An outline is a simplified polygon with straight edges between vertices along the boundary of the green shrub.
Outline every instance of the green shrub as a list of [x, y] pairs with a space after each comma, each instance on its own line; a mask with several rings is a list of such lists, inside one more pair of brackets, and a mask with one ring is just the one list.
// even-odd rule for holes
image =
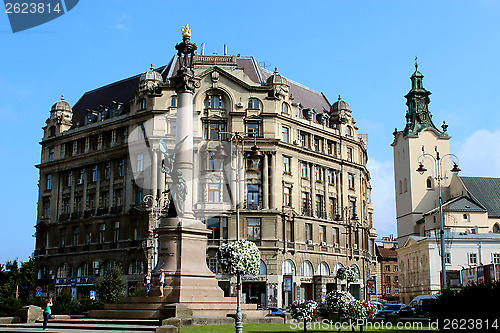
[[74, 299], [70, 293], [64, 293], [57, 295], [53, 301], [52, 313], [60, 315], [69, 315], [76, 314], [80, 313], [79, 307], [79, 303]]
[[95, 285], [98, 299], [105, 304], [113, 304], [118, 303], [120, 299], [123, 295], [125, 288], [125, 283], [122, 279], [122, 270], [120, 266], [114, 266], [111, 270], [98, 280]]
[[22, 306], [21, 300], [17, 299], [13, 296], [8, 296], [0, 301], [0, 317], [6, 317], [17, 316], [17, 312]]
[[79, 312], [82, 313], [87, 312], [91, 310], [94, 310], [103, 309], [103, 304], [101, 301], [97, 300], [92, 300], [90, 297], [86, 296], [80, 299], [78, 303], [79, 303]]
[[23, 305], [33, 305], [41, 307], [45, 306], [44, 305], [44, 298], [39, 296], [34, 296], [34, 297], [27, 299], [24, 303], [23, 301]]

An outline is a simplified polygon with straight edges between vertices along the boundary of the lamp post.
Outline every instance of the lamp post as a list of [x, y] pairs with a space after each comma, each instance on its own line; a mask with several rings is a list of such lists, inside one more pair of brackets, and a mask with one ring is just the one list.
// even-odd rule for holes
[[[353, 229], [352, 222], [358, 223], [357, 222], [359, 219], [354, 209], [351, 215], [351, 213], [348, 206], [339, 208], [340, 214], [335, 215], [335, 221], [340, 222], [345, 221], [346, 232], [345, 231], [346, 239], [346, 246], [350, 245], [350, 255], [346, 252], [346, 267], [349, 267], [349, 259], [353, 259], [353, 252], [354, 250], [352, 244], [352, 227]], [[347, 284], [346, 288], [349, 293], [349, 284]]]
[[[244, 135], [252, 134], [254, 133], [224, 132], [219, 132], [219, 139], [221, 134], [225, 134], [229, 135], [228, 141], [234, 143], [236, 147], [235, 156], [236, 161], [234, 167], [232, 159], [231, 159], [229, 164], [231, 169], [235, 172], [235, 179], [236, 187], [235, 191], [236, 223], [236, 241], [240, 241], [240, 171], [242, 167], [240, 164], [240, 158], [239, 145], [242, 144], [242, 157], [244, 157], [244, 149], [243, 144], [245, 139]], [[235, 327], [236, 333], [242, 333], [243, 331], [241, 304], [241, 292], [242, 287], [241, 278], [239, 271], [236, 275], [237, 279], [237, 299], [236, 320]], [[250, 158], [253, 160], [260, 159], [262, 154], [256, 144], [256, 139], [254, 136], [254, 144], [251, 148]], [[219, 160], [224, 160], [227, 156], [223, 147], [220, 143], [216, 150], [215, 158]]]
[[[151, 215], [153, 218], [154, 223], [154, 227], [148, 235], [146, 242], [153, 241], [152, 247], [154, 248], [153, 253], [152, 263], [148, 263], [148, 271], [152, 271], [155, 267], [157, 262], [158, 250], [158, 240], [156, 236], [156, 229], [163, 214], [168, 208], [170, 202], [168, 193], [164, 190], [159, 197], [152, 194], [145, 195], [142, 200], [143, 203], [146, 209], [151, 207]], [[151, 247], [147, 244], [147, 250]]]
[[454, 173], [457, 173], [461, 171], [458, 166], [458, 157], [455, 155], [450, 153], [446, 154], [441, 157], [439, 152], [436, 146], [435, 153], [436, 151], [436, 156], [425, 152], [422, 146], [422, 154], [418, 159], [419, 166], [416, 171], [423, 175], [427, 170], [423, 164], [424, 158], [429, 158], [434, 161], [434, 163], [436, 174], [433, 178], [438, 181], [439, 208], [440, 216], [440, 242], [441, 264], [442, 273], [441, 276], [441, 290], [445, 289], [447, 284], [446, 281], [446, 264], [445, 260], [446, 256], [445, 250], [444, 229], [443, 206], [442, 200], [442, 196], [441, 181], [447, 179], [446, 172], [443, 176], [442, 169], [442, 163], [444, 158], [449, 157], [453, 163], [453, 167], [450, 171]]

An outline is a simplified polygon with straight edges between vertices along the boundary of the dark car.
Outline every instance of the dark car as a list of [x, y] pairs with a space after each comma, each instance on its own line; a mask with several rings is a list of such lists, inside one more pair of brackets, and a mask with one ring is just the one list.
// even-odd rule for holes
[[376, 318], [383, 318], [386, 320], [387, 320], [389, 315], [397, 312], [401, 310], [404, 306], [404, 304], [387, 304], [383, 309], [383, 310], [377, 312], [375, 315]]
[[412, 318], [416, 317], [423, 318], [429, 318], [429, 305], [437, 299], [437, 295], [421, 295], [416, 297], [406, 306], [397, 312], [400, 318]]

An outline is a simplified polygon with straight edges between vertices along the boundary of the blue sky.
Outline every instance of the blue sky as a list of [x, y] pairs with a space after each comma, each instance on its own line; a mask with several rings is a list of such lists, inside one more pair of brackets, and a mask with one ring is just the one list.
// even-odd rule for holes
[[379, 235], [396, 234], [394, 204], [391, 142], [394, 128], [404, 128], [405, 96], [409, 89], [414, 59], [418, 54], [419, 70], [425, 75], [424, 86], [432, 92], [430, 108], [437, 126], [444, 120], [449, 124], [452, 151], [459, 156], [463, 175], [500, 177], [500, 98], [498, 81], [500, 77], [500, 42], [500, 1], [253, 1], [172, 1], [82, 0], [73, 10], [55, 20], [29, 30], [12, 34], [6, 13], [0, 13], [0, 114], [3, 126], [0, 132], [0, 149], [2, 156], [0, 167], [0, 262], [17, 257], [25, 261], [33, 250], [36, 213], [38, 170], [33, 166], [40, 161], [41, 128], [49, 114], [50, 106], [63, 95], [72, 106], [84, 92], [147, 70], [151, 62], [160, 67], [173, 57], [175, 44], [180, 41], [180, 28], [188, 22], [193, 30], [192, 42], [206, 43], [205, 54], [222, 53], [224, 43], [231, 54], [253, 55], [260, 61], [267, 61], [271, 68], [277, 67], [282, 75], [322, 92], [333, 102], [339, 94], [350, 104], [361, 133], [368, 133], [369, 165], [372, 175], [374, 218]]

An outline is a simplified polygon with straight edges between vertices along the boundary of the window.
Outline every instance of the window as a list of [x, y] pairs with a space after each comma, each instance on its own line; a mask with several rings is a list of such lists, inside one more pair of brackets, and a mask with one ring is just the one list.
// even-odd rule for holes
[[98, 240], [99, 244], [103, 244], [105, 240], [105, 223], [101, 223], [99, 226], [99, 238]]
[[250, 98], [248, 102], [248, 108], [251, 109], [260, 109], [259, 104], [259, 100], [255, 98]]
[[399, 271], [399, 267], [400, 266], [396, 265], [394, 267], [394, 272], [398, 272]]
[[404, 189], [405, 194], [408, 190], [407, 189], [407, 180], [408, 179], [404, 178], [404, 184], [403, 182]]
[[396, 283], [396, 285], [399, 281], [399, 277], [400, 276], [396, 275], [394, 277], [394, 283]]
[[177, 107], [177, 95], [176, 97], [175, 95], [171, 97], [170, 104], [171, 107]]
[[114, 194], [115, 206], [120, 207], [123, 205], [123, 189], [116, 189], [115, 191], [114, 189]]
[[288, 259], [287, 259], [283, 262], [282, 267], [282, 275], [290, 275], [294, 276], [295, 274], [295, 266], [292, 260]]
[[248, 123], [247, 126], [247, 132], [248, 132], [250, 137], [258, 137], [260, 132], [260, 128], [259, 123]]
[[247, 239], [250, 240], [260, 240], [261, 236], [261, 219], [259, 218], [247, 218]]
[[333, 146], [332, 142], [328, 141], [327, 144], [327, 154], [331, 156], [333, 156]]
[[283, 156], [283, 172], [287, 174], [291, 174], [291, 158], [287, 156]]
[[463, 219], [464, 221], [468, 221], [469, 219], [469, 215], [467, 214], [463, 214]]
[[212, 233], [208, 235], [208, 239], [220, 239], [220, 221], [219, 217], [212, 217], [207, 219], [207, 228], [212, 231]]
[[52, 188], [52, 174], [47, 174], [46, 179], [46, 188], [47, 190], [51, 190]]
[[307, 167], [307, 163], [305, 162], [301, 162], [300, 164], [301, 172], [301, 176], [302, 178], [306, 178], [307, 180], [308, 176]]
[[212, 151], [209, 151], [208, 154], [208, 169], [213, 171], [214, 170], [220, 170], [221, 168], [221, 161], [216, 158], [215, 157], [216, 152]]
[[100, 193], [100, 207], [108, 207], [109, 195], [109, 191], [104, 191]]
[[318, 217], [323, 218], [325, 217], [324, 204], [324, 196], [322, 195], [317, 194], [316, 197], [316, 212]]
[[314, 273], [313, 271], [313, 267], [310, 261], [307, 260], [302, 263], [300, 271], [301, 276], [308, 277], [312, 277]]
[[77, 246], [79, 243], [79, 227], [74, 227], [73, 230], [73, 246]]
[[119, 223], [118, 221], [114, 223], [115, 225], [114, 224], [113, 237], [113, 242], [115, 242], [115, 243], [119, 241]]
[[282, 113], [285, 114], [289, 114], [289, 105], [287, 103], [283, 103], [282, 106]]
[[137, 156], [136, 169], [137, 172], [143, 172], [144, 168], [144, 155], [141, 153], [140, 152]]
[[143, 188], [138, 186], [137, 185], [134, 189], [135, 193], [135, 204], [139, 205], [142, 204], [143, 200]]
[[85, 262], [80, 265], [77, 272], [77, 277], [85, 277], [92, 276], [92, 264], [88, 262]]
[[208, 109], [224, 109], [224, 103], [223, 99], [221, 95], [209, 95], [206, 100], [205, 103], [205, 108]]
[[303, 147], [306, 147], [307, 143], [306, 138], [306, 134], [302, 133], [300, 133], [299, 136], [300, 145]]
[[216, 203], [220, 202], [220, 184], [215, 184], [211, 183], [213, 184], [208, 184], [208, 202]]
[[318, 267], [318, 275], [327, 276], [331, 275], [330, 274], [330, 272], [328, 264], [325, 262], [321, 262]]
[[92, 181], [95, 182], [97, 181], [98, 175], [98, 167], [97, 165], [93, 167], [92, 172]]
[[289, 128], [285, 126], [282, 126], [282, 141], [288, 143], [289, 143]]
[[333, 243], [336, 244], [340, 244], [340, 232], [338, 227], [334, 227], [332, 228], [333, 236]]
[[79, 176], [77, 183], [79, 184], [83, 184], [85, 177], [85, 168], [81, 168], [83, 169], [80, 169]]
[[53, 147], [51, 147], [51, 149], [50, 147], [48, 151], [49, 153], [49, 159], [50, 163], [52, 161], [54, 161], [54, 159], [55, 151]]
[[86, 234], [85, 243], [86, 245], [90, 245], [92, 242], [92, 232], [91, 227], [92, 226], [88, 225], [86, 227]]
[[302, 214], [305, 215], [309, 215], [309, 193], [307, 192], [302, 192], [301, 196], [302, 206]]
[[353, 131], [351, 127], [349, 126], [347, 126], [346, 131], [346, 135], [350, 137], [354, 136], [353, 135]]
[[385, 265], [385, 271], [387, 272], [391, 272], [391, 266], [389, 265]]
[[320, 152], [321, 150], [320, 139], [318, 138], [314, 138], [314, 149], [316, 152]]
[[426, 181], [426, 185], [427, 189], [431, 189], [432, 187], [432, 178], [430, 177], [428, 177]]
[[323, 171], [321, 167], [317, 166], [315, 166], [314, 171], [315, 177], [315, 181], [320, 182], [324, 181], [323, 180], [323, 176], [322, 178]]
[[111, 163], [109, 162], [105, 164], [104, 171], [104, 178], [106, 179], [110, 179], [111, 165]]
[[125, 160], [123, 159], [119, 161], [118, 170], [118, 176], [120, 177], [124, 177], [125, 175]]
[[312, 242], [313, 238], [312, 228], [312, 224], [308, 223], [306, 223], [305, 226], [305, 240], [311, 242]]
[[226, 130], [226, 126], [225, 122], [206, 122], [204, 126], [205, 128], [204, 135], [204, 139], [211, 140], [215, 140], [224, 139], [226, 135], [222, 134], [221, 134], [219, 139], [219, 132], [225, 132]]
[[391, 292], [391, 287], [390, 285], [386, 285], [384, 288], [385, 290], [385, 294], [390, 294]]
[[451, 264], [451, 253], [447, 252], [449, 253], [445, 253], [445, 263], [447, 264]]
[[224, 240], [227, 240], [228, 238], [228, 218], [226, 217], [221, 217], [222, 225], [222, 236]]
[[469, 253], [468, 257], [469, 257], [468, 259], [469, 265], [476, 265], [477, 263], [477, 254], [475, 253]]
[[319, 240], [320, 244], [321, 242], [325, 242], [326, 244], [326, 226], [320, 226], [319, 229]]
[[221, 272], [218, 266], [218, 261], [216, 257], [208, 257], [207, 260], [207, 265], [210, 270], [215, 274], [216, 273], [221, 273]]
[[286, 235], [285, 235], [287, 243], [288, 242], [293, 242], [294, 240], [293, 234], [294, 236], [293, 229], [293, 221], [287, 220], [285, 224], [286, 231]]
[[140, 236], [140, 221], [136, 220], [133, 224], [133, 240], [138, 240]]
[[168, 134], [174, 136], [176, 135], [176, 120], [174, 119], [169, 119], [168, 121], [168, 125], [167, 130], [168, 128]]
[[355, 189], [355, 181], [354, 174], [349, 173], [348, 176], [348, 183], [349, 189]]
[[259, 275], [267, 275], [267, 269], [266, 265], [264, 261], [260, 260], [259, 273]]
[[256, 185], [251, 184], [247, 185], [247, 203], [248, 209], [250, 209], [255, 210], [260, 209], [259, 198], [259, 185]]
[[45, 218], [49, 218], [50, 214], [50, 199], [44, 199], [43, 202], [43, 217]]
[[391, 277], [386, 275], [384, 278], [384, 282], [390, 284], [391, 282]]
[[336, 198], [332, 197], [329, 198], [330, 217], [332, 219], [334, 219], [336, 216], [336, 206], [337, 208], [336, 202]]
[[83, 197], [81, 196], [75, 196], [74, 203], [75, 201], [74, 205], [75, 211], [79, 213], [82, 211], [83, 205]]
[[146, 109], [146, 99], [141, 99], [140, 101], [140, 105], [139, 109], [142, 110]]
[[399, 194], [402, 194], [403, 190], [402, 189], [402, 182], [400, 179], [399, 184]]
[[496, 264], [500, 264], [500, 253], [493, 253], [493, 263]]
[[347, 161], [352, 162], [353, 151], [351, 147], [347, 147], [346, 151], [347, 157], [346, 155]]
[[335, 183], [335, 174], [334, 170], [329, 169], [328, 172], [328, 183], [332, 185], [336, 184]]
[[139, 274], [143, 274], [143, 264], [141, 260], [139, 259], [135, 259], [130, 262], [129, 267], [128, 274], [130, 275]]
[[349, 210], [350, 218], [353, 219], [356, 215], [356, 201], [354, 200], [350, 200], [349, 203]]
[[289, 207], [290, 205], [291, 207], [291, 188], [286, 186], [284, 186], [283, 189], [283, 206]]
[[64, 214], [68, 214], [70, 211], [70, 198], [63, 198], [62, 201], [62, 211]]
[[95, 207], [95, 193], [92, 193], [87, 195], [87, 209], [89, 210], [93, 210]]

